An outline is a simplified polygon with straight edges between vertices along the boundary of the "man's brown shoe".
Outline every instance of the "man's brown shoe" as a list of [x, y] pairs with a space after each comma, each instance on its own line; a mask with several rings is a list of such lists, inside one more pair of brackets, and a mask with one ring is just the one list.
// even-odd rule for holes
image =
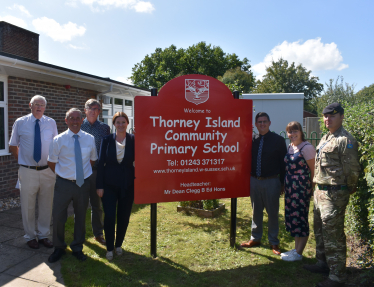
[[281, 255], [281, 252], [278, 245], [270, 245], [271, 250], [272, 248], [273, 253], [277, 255]]
[[246, 248], [250, 248], [252, 247], [261, 245], [261, 242], [257, 242], [252, 240], [248, 240], [250, 241], [242, 242], [240, 246]]
[[328, 278], [324, 281], [320, 282], [315, 286], [320, 287], [340, 287], [346, 285], [343, 283], [339, 283], [341, 282], [334, 281]]
[[106, 242], [103, 236], [104, 235], [99, 235], [95, 237], [95, 240], [99, 242], [100, 244], [105, 245], [106, 245]]
[[35, 249], [39, 249], [39, 245], [37, 241], [35, 240], [37, 239], [35, 239], [28, 241], [27, 244], [30, 248]]
[[40, 239], [39, 242], [40, 243], [44, 245], [45, 247], [49, 248], [53, 248], [53, 243], [47, 238], [42, 238], [44, 239]]

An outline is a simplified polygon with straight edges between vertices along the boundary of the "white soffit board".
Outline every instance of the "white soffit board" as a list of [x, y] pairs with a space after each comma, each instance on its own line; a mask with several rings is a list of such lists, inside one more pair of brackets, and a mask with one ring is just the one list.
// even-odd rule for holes
[[304, 94], [302, 93], [265, 93], [261, 94], [242, 94], [243, 99], [262, 100], [289, 100], [304, 99]]
[[49, 82], [61, 85], [69, 85], [74, 87], [102, 92], [107, 91], [111, 84], [113, 85], [113, 93], [124, 95], [128, 95], [132, 94], [146, 95], [150, 95], [150, 92], [139, 89], [135, 87], [128, 86], [124, 86], [110, 82], [72, 72], [57, 69], [52, 67], [48, 67], [11, 58], [3, 56], [0, 56], [0, 73], [10, 76], [19, 77], [45, 82]]

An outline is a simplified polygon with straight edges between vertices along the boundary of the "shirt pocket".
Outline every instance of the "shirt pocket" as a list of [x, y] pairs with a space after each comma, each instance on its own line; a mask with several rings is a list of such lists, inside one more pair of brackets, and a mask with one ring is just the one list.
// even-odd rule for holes
[[340, 161], [340, 157], [338, 151], [338, 146], [336, 145], [331, 145], [326, 148], [321, 159], [322, 160], [321, 164], [325, 169], [326, 173], [337, 181], [341, 181], [340, 177], [343, 173], [343, 170], [342, 165]]
[[87, 162], [85, 161], [90, 160], [90, 155], [91, 149], [89, 148], [81, 148], [82, 158], [83, 162]]
[[49, 129], [47, 129], [42, 132], [43, 136], [43, 140], [47, 142], [51, 142], [53, 139], [53, 130]]
[[340, 159], [338, 151], [338, 146], [336, 145], [330, 145], [323, 149], [321, 159], [321, 166], [339, 166], [340, 164]]

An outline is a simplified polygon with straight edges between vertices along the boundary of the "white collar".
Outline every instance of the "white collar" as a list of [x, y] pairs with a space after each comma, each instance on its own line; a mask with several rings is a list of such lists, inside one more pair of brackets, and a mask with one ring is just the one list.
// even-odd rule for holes
[[[71, 138], [72, 137], [76, 134], [75, 133], [73, 133], [68, 127], [68, 134]], [[77, 134], [79, 137], [82, 137], [83, 133], [82, 130], [79, 130], [79, 132]]]
[[[30, 113], [32, 121], [33, 122], [37, 121], [36, 120], [35, 116], [31, 113]], [[41, 122], [43, 121], [44, 115], [38, 120]]]

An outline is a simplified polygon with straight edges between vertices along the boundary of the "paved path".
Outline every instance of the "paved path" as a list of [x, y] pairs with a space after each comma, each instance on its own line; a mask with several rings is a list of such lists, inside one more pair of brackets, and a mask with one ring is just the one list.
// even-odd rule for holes
[[60, 261], [50, 264], [47, 259], [53, 251], [53, 248], [49, 249], [40, 244], [40, 249], [32, 249], [28, 247], [23, 237], [24, 233], [20, 208], [14, 208], [9, 210], [0, 212], [0, 286], [23, 286], [32, 287], [36, 286], [40, 287], [51, 286], [64, 286], [64, 282], [60, 270], [61, 268]]

